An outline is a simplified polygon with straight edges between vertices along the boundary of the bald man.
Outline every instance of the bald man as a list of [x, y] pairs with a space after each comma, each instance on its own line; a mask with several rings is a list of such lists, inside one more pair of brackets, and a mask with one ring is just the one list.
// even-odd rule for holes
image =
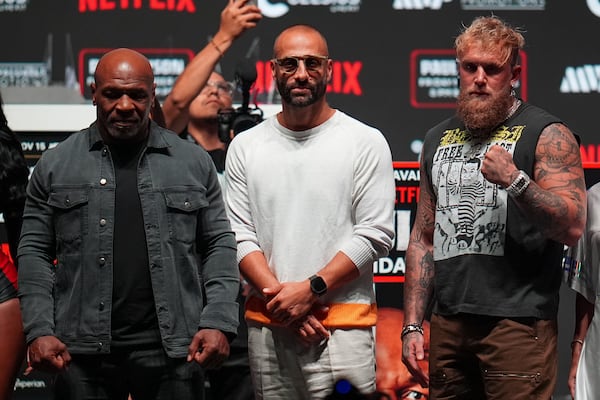
[[227, 206], [238, 243], [238, 259], [241, 272], [254, 289], [246, 301], [250, 364], [257, 399], [324, 399], [332, 390], [337, 379], [345, 378], [365, 394], [375, 391], [375, 368], [373, 330], [376, 318], [376, 307], [373, 289], [372, 261], [387, 254], [393, 240], [394, 181], [390, 149], [381, 132], [329, 106], [325, 97], [327, 85], [332, 75], [332, 63], [325, 38], [311, 26], [297, 25], [284, 30], [275, 41], [272, 65], [272, 74], [282, 98], [282, 112], [237, 135], [231, 143], [226, 160]]
[[127, 399], [128, 392], [136, 399], [203, 399], [203, 370], [218, 367], [229, 354], [229, 342], [235, 335], [238, 323], [237, 293], [240, 278], [235, 262], [236, 245], [225, 211], [216, 171], [209, 155], [200, 147], [184, 141], [150, 120], [149, 113], [155, 98], [154, 76], [148, 60], [140, 53], [127, 49], [116, 49], [105, 54], [99, 61], [91, 88], [98, 119], [89, 127], [71, 136], [55, 148], [44, 153], [35, 168], [29, 185], [19, 252], [20, 272], [20, 293], [30, 368], [56, 373], [56, 399]]

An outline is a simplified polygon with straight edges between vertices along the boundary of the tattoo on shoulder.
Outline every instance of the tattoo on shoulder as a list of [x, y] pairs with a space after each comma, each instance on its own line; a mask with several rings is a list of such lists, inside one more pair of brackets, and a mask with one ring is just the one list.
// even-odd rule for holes
[[545, 128], [540, 136], [537, 147], [536, 156], [537, 165], [545, 167], [541, 172], [555, 172], [563, 170], [570, 167], [581, 167], [580, 153], [578, 144], [573, 133], [565, 126], [561, 124], [552, 124]]

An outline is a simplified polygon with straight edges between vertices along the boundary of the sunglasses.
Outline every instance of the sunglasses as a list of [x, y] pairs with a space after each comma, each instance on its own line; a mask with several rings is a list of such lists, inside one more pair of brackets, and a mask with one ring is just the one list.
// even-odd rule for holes
[[275, 64], [284, 72], [290, 74], [295, 72], [298, 68], [301, 61], [303, 62], [306, 70], [310, 72], [316, 72], [320, 71], [323, 65], [323, 62], [329, 60], [329, 56], [311, 55], [307, 55], [303, 56], [292, 56], [281, 58], [275, 58], [270, 61]]

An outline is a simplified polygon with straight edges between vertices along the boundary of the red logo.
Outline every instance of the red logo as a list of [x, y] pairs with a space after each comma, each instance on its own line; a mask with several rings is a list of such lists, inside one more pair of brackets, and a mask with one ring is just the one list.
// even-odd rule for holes
[[[183, 48], [179, 49], [165, 48], [166, 49], [154, 48], [144, 48], [140, 49], [135, 49], [146, 56], [152, 66], [154, 74], [156, 86], [156, 96], [160, 99], [164, 99], [170, 92], [177, 78], [183, 71], [194, 56], [194, 52], [190, 49]], [[79, 53], [79, 82], [82, 93], [85, 98], [91, 98], [91, 92], [90, 85], [94, 80], [94, 73], [98, 62], [103, 55], [113, 49], [90, 48], [92, 49], [82, 49]]]
[[[332, 72], [332, 79], [327, 88], [327, 92], [332, 93], [359, 96], [363, 94], [362, 88], [359, 80], [359, 76], [363, 65], [362, 61], [333, 61]], [[268, 93], [273, 89], [273, 79], [269, 61], [259, 61], [256, 63], [257, 79], [255, 83], [254, 88], [257, 94]]]
[[[459, 91], [458, 72], [456, 66], [455, 53], [454, 49], [416, 49], [411, 52], [410, 59], [410, 103], [415, 108], [454, 108]], [[519, 97], [526, 101], [527, 97], [527, 56], [524, 51], [520, 51], [521, 78], [516, 88]]]
[[151, 10], [164, 11], [170, 11], [194, 13], [196, 12], [196, 8], [194, 0], [79, 0], [79, 13], [101, 11], [124, 10], [147, 8]]

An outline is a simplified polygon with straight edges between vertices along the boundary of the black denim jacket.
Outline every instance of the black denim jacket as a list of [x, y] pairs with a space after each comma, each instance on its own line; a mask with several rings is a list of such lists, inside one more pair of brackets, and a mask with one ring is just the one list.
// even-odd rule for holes
[[[65, 343], [73, 353], [105, 353], [110, 351], [113, 231], [115, 191], [115, 175], [109, 149], [102, 141], [95, 122], [88, 128], [72, 135], [55, 148], [45, 152], [34, 169], [28, 189], [19, 253], [19, 291], [27, 343], [40, 336], [53, 335]], [[138, 188], [146, 233], [150, 272], [160, 332], [164, 348], [170, 357], [184, 357], [192, 337], [199, 328], [216, 328], [234, 337], [238, 324], [238, 305], [236, 301], [239, 284], [239, 274], [236, 263], [236, 243], [227, 218], [214, 165], [206, 152], [152, 122], [147, 146], [138, 166]]]

